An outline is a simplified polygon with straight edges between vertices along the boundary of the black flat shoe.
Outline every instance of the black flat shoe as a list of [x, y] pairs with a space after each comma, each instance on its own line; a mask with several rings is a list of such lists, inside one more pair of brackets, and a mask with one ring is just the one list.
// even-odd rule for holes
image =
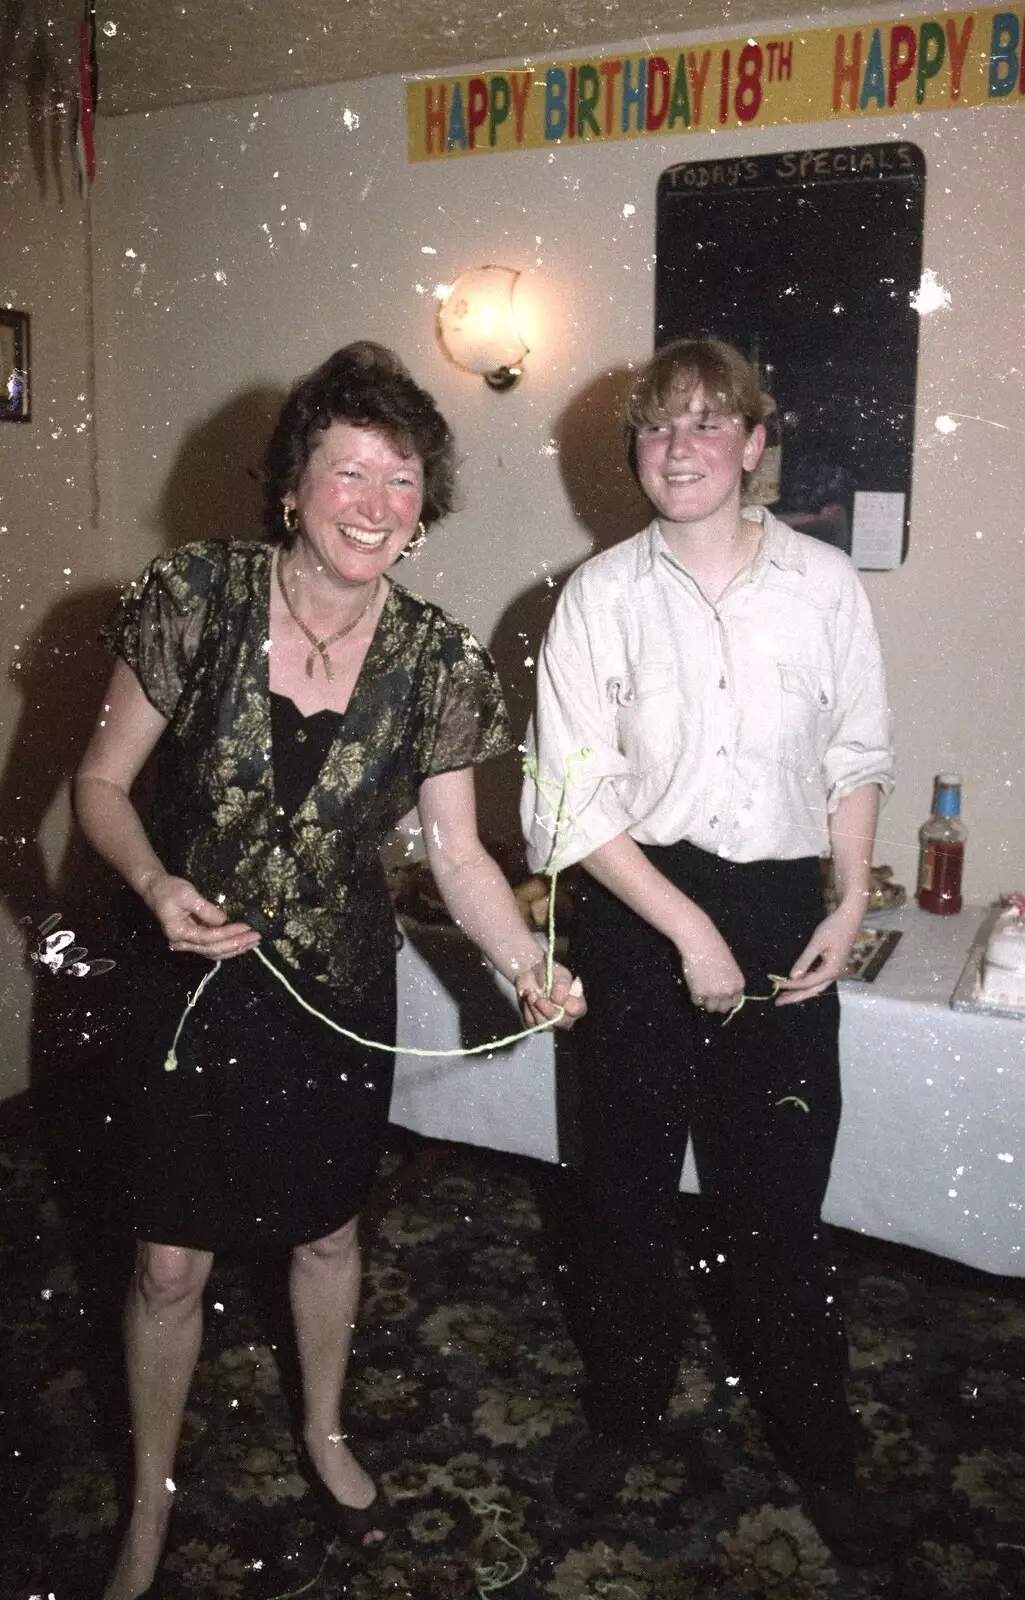
[[628, 1469], [648, 1455], [653, 1447], [651, 1440], [643, 1436], [624, 1437], [600, 1432], [587, 1432], [562, 1452], [553, 1472], [553, 1493], [559, 1503], [568, 1508], [599, 1508], [610, 1503], [622, 1486]]
[[[297, 1454], [298, 1467], [307, 1484], [307, 1491], [322, 1522], [331, 1524], [334, 1531], [342, 1536], [347, 1543], [370, 1553], [381, 1551], [398, 1525], [395, 1512], [378, 1488], [373, 1500], [364, 1508], [356, 1507], [338, 1500], [320, 1477], [306, 1449], [302, 1447]], [[368, 1536], [375, 1533], [381, 1536], [366, 1543]]]
[[896, 1562], [904, 1556], [915, 1541], [912, 1527], [897, 1520], [858, 1488], [802, 1485], [802, 1496], [812, 1522], [823, 1541], [840, 1561], [853, 1565], [876, 1565]]

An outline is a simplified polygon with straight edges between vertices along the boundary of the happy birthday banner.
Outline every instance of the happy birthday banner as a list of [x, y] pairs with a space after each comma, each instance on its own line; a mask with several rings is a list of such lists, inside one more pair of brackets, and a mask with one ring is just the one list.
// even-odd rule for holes
[[544, 63], [497, 71], [411, 82], [407, 88], [408, 154], [415, 161], [684, 133], [997, 105], [1020, 105], [1025, 99], [1025, 11], [988, 9], [933, 14], [926, 17], [694, 45], [677, 50]]

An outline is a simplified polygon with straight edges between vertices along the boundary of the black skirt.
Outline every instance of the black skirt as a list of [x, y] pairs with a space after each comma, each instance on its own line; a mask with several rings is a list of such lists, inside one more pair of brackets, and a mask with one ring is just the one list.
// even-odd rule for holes
[[[137, 1237], [153, 1242], [211, 1250], [293, 1245], [326, 1236], [359, 1213], [374, 1182], [387, 1121], [393, 1079], [394, 1055], [352, 1043], [303, 1010], [251, 953], [222, 963], [189, 1013], [176, 1047], [176, 1069], [167, 1071], [166, 1057], [185, 1004], [211, 966], [206, 960], [167, 953], [129, 964], [123, 975], [132, 988], [122, 1045], [128, 1111], [132, 1126], [131, 1209]], [[364, 1038], [394, 1045], [396, 1013], [394, 963], [347, 1012], [332, 1004], [331, 1017]]]

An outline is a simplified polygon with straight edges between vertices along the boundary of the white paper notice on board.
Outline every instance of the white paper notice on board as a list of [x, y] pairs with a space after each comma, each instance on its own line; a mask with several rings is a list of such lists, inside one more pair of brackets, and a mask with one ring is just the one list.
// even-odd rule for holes
[[905, 494], [898, 492], [881, 492], [855, 491], [851, 540], [851, 555], [857, 567], [874, 570], [887, 570], [899, 567], [902, 556], [905, 513]]

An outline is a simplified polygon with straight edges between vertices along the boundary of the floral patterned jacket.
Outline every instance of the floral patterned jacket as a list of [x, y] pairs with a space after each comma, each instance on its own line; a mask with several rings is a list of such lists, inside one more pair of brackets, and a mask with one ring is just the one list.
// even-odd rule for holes
[[423, 779], [503, 753], [513, 743], [494, 664], [474, 637], [437, 607], [392, 584], [344, 720], [313, 786], [289, 822], [276, 804], [269, 685], [269, 614], [272, 547], [265, 544], [211, 541], [183, 546], [155, 559], [125, 591], [102, 633], [103, 640], [134, 670], [149, 700], [169, 723], [158, 745], [155, 795], [147, 821], [155, 848], [169, 872], [185, 877], [229, 914], [254, 926], [293, 973], [353, 999], [394, 960], [395, 927], [378, 850], [389, 829], [415, 805]]

